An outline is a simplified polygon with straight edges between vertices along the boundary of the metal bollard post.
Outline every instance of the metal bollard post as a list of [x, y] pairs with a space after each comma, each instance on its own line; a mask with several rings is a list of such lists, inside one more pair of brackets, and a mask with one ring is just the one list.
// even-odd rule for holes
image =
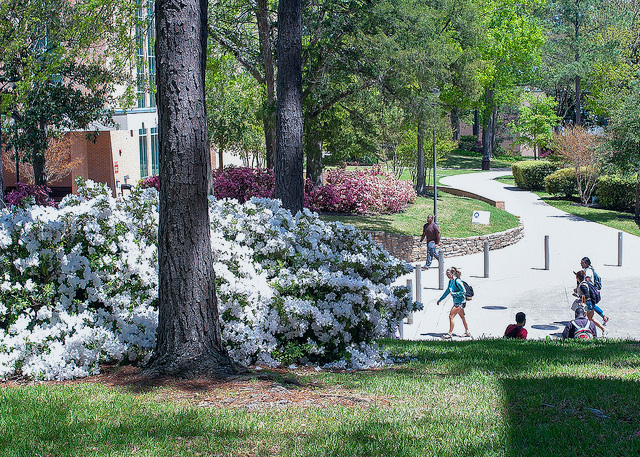
[[484, 245], [484, 278], [488, 278], [489, 276], [489, 242], [485, 240]]
[[544, 241], [544, 249], [545, 261], [545, 265], [544, 269], [549, 271], [549, 236], [545, 234]]
[[438, 264], [439, 278], [439, 289], [443, 291], [444, 285], [444, 274], [445, 270], [444, 263], [444, 255], [443, 251], [439, 251], [438, 254], [438, 260], [439, 266]]
[[[413, 303], [413, 286], [412, 281], [411, 279], [407, 279], [406, 285], [409, 290], [410, 299]], [[413, 324], [413, 312], [409, 313], [409, 314], [406, 319], [406, 323], [409, 325]]]
[[421, 267], [422, 266], [418, 265], [415, 270], [415, 276], [416, 284], [415, 291], [416, 289], [415, 297], [415, 301], [421, 303], [422, 303], [421, 290], [422, 289], [421, 282]]
[[622, 266], [623, 243], [623, 232], [619, 231], [618, 234], [618, 266]]

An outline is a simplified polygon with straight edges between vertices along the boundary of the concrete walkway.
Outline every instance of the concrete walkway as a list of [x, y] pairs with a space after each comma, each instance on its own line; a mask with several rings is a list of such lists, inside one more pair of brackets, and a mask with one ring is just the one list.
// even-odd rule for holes
[[[601, 307], [610, 318], [607, 329], [606, 337], [640, 339], [640, 237], [623, 233], [623, 266], [618, 267], [618, 230], [607, 227], [560, 211], [545, 203], [534, 194], [496, 181], [497, 177], [510, 174], [509, 170], [450, 176], [441, 180], [443, 184], [473, 192], [495, 200], [505, 201], [505, 210], [520, 217], [525, 229], [525, 237], [512, 246], [490, 252], [489, 278], [484, 278], [484, 253], [445, 259], [444, 266], [455, 266], [461, 269], [463, 279], [473, 286], [476, 295], [466, 308], [466, 318], [473, 338], [502, 336], [507, 325], [514, 322], [517, 311], [526, 312], [529, 338], [559, 337], [566, 322], [574, 317], [570, 307], [574, 298], [572, 292], [576, 285], [574, 272], [580, 268], [580, 258], [588, 256], [603, 282]], [[421, 273], [423, 311], [415, 313], [412, 325], [404, 324], [404, 339], [439, 339], [449, 328], [448, 314], [453, 304], [450, 296], [437, 307], [436, 302], [444, 290], [438, 290], [438, 268], [436, 259], [429, 270]], [[544, 236], [549, 235], [550, 245], [549, 270], [544, 270]], [[462, 335], [464, 330], [460, 317], [455, 317], [454, 335]], [[415, 272], [400, 278], [395, 284], [406, 284], [406, 279], [413, 279], [415, 292]]]

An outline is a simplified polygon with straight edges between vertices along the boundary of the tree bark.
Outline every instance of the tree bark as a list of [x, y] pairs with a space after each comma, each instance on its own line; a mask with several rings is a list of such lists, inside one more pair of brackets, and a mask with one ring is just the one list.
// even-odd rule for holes
[[581, 108], [581, 80], [580, 76], [576, 76], [575, 81], [575, 91], [576, 95], [575, 106], [575, 125], [577, 126], [582, 125]]
[[32, 163], [34, 178], [34, 184], [39, 185], [46, 185], [47, 183], [45, 169], [45, 162], [44, 151], [39, 151], [36, 149], [32, 149], [32, 155], [31, 159]]
[[421, 124], [419, 121], [417, 129], [417, 159], [416, 182], [416, 191], [418, 195], [426, 195], [426, 176], [425, 171], [424, 148], [424, 132]]
[[304, 198], [303, 189], [303, 154], [302, 69], [301, 53], [302, 49], [302, 7], [301, 0], [280, 0], [278, 7], [278, 43], [277, 50], [278, 62], [277, 85], [276, 141], [276, 183], [275, 196], [282, 201], [283, 207], [289, 210], [294, 214], [303, 209]]
[[323, 186], [322, 175], [323, 168], [322, 161], [322, 141], [317, 123], [313, 120], [308, 120], [304, 132], [304, 137], [306, 157], [307, 159], [306, 163], [307, 179], [311, 180], [314, 187]]
[[275, 124], [275, 115], [274, 108], [276, 103], [275, 94], [275, 84], [273, 54], [271, 43], [271, 28], [268, 16], [267, 0], [257, 0], [256, 16], [262, 55], [262, 59], [264, 66], [264, 70], [267, 100], [263, 115], [263, 126], [265, 135], [266, 157], [267, 168], [273, 169], [275, 164], [276, 139]]
[[218, 169], [219, 171], [223, 171], [224, 165], [223, 161], [224, 147], [222, 142], [219, 142], [218, 147]]
[[476, 109], [474, 111], [474, 118], [473, 129], [472, 133], [476, 138], [477, 139], [479, 135], [480, 130], [479, 111], [480, 110]]
[[452, 138], [455, 143], [460, 142], [460, 110], [457, 106], [451, 110], [450, 114], [452, 133]]
[[489, 162], [493, 153], [493, 145], [494, 123], [493, 92], [491, 89], [486, 89], [485, 94], [485, 106], [486, 106], [483, 117], [482, 146], [483, 144], [483, 162]]
[[226, 376], [234, 373], [234, 366], [222, 344], [217, 304], [211, 245], [207, 194], [209, 177], [211, 170], [207, 132], [204, 87], [206, 44], [207, 0], [156, 0], [156, 22], [157, 90], [159, 125], [160, 169], [159, 262], [159, 316], [156, 351], [151, 369], [153, 373], [187, 377], [202, 375], [215, 376]]

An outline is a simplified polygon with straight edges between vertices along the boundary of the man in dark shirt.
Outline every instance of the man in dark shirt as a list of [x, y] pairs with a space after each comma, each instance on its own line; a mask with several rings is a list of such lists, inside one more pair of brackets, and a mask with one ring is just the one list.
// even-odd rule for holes
[[433, 257], [437, 257], [436, 247], [440, 244], [440, 230], [438, 226], [434, 221], [433, 215], [428, 215], [427, 219], [427, 223], [423, 227], [423, 232], [420, 241], [421, 243], [426, 237], [427, 243], [427, 257], [425, 265], [422, 268], [422, 270], [426, 270], [430, 267]]
[[586, 313], [584, 307], [578, 306], [575, 311], [575, 319], [567, 324], [562, 334], [562, 338], [574, 338], [576, 332], [584, 328], [588, 328], [594, 338], [597, 336], [596, 327], [593, 322], [586, 317]]
[[518, 312], [515, 317], [516, 319], [516, 324], [512, 324], [508, 325], [505, 331], [504, 336], [506, 338], [523, 339], [527, 339], [527, 331], [524, 327], [526, 323], [526, 315], [522, 312]]

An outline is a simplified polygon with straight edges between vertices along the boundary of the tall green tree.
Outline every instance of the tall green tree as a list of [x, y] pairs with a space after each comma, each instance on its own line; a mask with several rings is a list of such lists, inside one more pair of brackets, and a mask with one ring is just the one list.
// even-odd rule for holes
[[617, 108], [612, 111], [608, 129], [613, 152], [612, 161], [626, 174], [635, 175], [636, 181], [636, 192], [635, 215], [636, 219], [640, 219], [640, 73], [634, 80], [630, 81], [630, 87], [629, 94], [620, 101]]
[[558, 114], [562, 117], [570, 120], [576, 125], [582, 125], [585, 121], [585, 94], [592, 94], [598, 83], [616, 64], [621, 51], [619, 37], [613, 30], [618, 29], [627, 29], [629, 22], [634, 20], [628, 9], [633, 2], [610, 0], [554, 0], [547, 3], [547, 17], [548, 39], [545, 45], [542, 72], [542, 88], [559, 101]]
[[47, 184], [44, 169], [44, 153], [51, 135], [63, 130], [89, 129], [97, 122], [107, 124], [111, 122], [111, 107], [122, 104], [130, 92], [116, 102], [115, 95], [116, 84], [128, 82], [130, 58], [133, 54], [133, 41], [131, 37], [135, 16], [132, 3], [121, 0], [100, 0], [93, 2], [75, 2], [68, 0], [8, 0], [0, 4], [0, 64], [0, 79], [16, 81], [11, 93], [3, 92], [1, 106], [15, 121], [11, 142], [17, 148], [26, 151], [33, 167], [35, 184]]
[[552, 142], [554, 129], [558, 125], [560, 120], [554, 111], [557, 104], [556, 100], [543, 94], [538, 94], [524, 93], [520, 100], [520, 107], [517, 120], [511, 123], [511, 129], [519, 135], [516, 141], [521, 144], [525, 144], [531, 146], [534, 151], [534, 158], [538, 159], [541, 149], [546, 147]]
[[482, 12], [482, 19], [485, 35], [481, 43], [481, 65], [478, 73], [480, 82], [483, 88], [482, 109], [482, 121], [483, 167], [488, 167], [493, 154], [498, 112], [500, 107], [516, 100], [520, 87], [532, 81], [534, 72], [540, 62], [540, 49], [544, 41], [543, 27], [536, 14], [542, 4], [542, 0], [483, 0], [481, 4]]
[[[231, 55], [218, 52], [215, 48], [210, 47], [207, 63], [206, 84], [206, 95], [209, 138], [212, 146], [217, 149], [219, 170], [224, 167], [224, 151], [232, 151], [238, 154], [256, 147], [256, 134], [262, 134], [262, 127], [259, 122], [262, 99], [262, 91], [245, 69], [238, 65], [236, 59]], [[257, 140], [260, 146], [264, 146], [264, 135], [261, 141]]]

